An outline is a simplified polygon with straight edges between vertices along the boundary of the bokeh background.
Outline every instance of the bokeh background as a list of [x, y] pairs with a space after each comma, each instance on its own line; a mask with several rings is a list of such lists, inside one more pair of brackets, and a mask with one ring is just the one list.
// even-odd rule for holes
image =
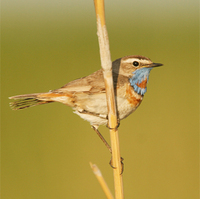
[[[110, 188], [113, 193], [113, 175], [112, 170], [108, 163], [110, 159], [110, 154], [90, 127], [89, 123], [85, 122], [72, 112], [71, 108], [59, 103], [54, 103], [19, 111], [12, 111], [9, 106], [8, 97], [13, 95], [40, 92], [56, 89], [77, 78], [88, 75], [100, 68], [99, 48], [96, 33], [96, 21], [93, 1], [63, 0], [57, 1], [34, 0], [22, 1], [7, 0], [2, 2], [2, 17], [1, 24], [2, 44], [1, 91], [1, 149], [2, 153], [1, 160], [2, 199], [45, 199], [84, 198], [91, 199], [106, 198], [89, 166], [90, 161], [97, 164], [101, 170]], [[124, 159], [125, 169], [123, 176], [125, 197], [141, 199], [199, 199], [198, 171], [199, 167], [198, 161], [199, 103], [199, 45], [198, 38], [199, 34], [198, 1], [175, 0], [163, 1], [154, 0], [150, 1], [146, 0], [135, 1], [131, 0], [117, 1], [106, 1], [106, 16], [112, 60], [124, 56], [137, 54], [147, 56], [155, 62], [163, 63], [164, 67], [156, 68], [151, 72], [148, 90], [142, 103], [135, 113], [122, 121], [119, 129], [121, 154]], [[109, 133], [107, 127], [99, 127], [102, 133], [109, 141]]]

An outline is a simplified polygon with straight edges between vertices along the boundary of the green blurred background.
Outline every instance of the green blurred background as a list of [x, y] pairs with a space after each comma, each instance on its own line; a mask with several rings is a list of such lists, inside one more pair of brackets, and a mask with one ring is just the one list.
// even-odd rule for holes
[[[12, 111], [9, 106], [8, 97], [13, 95], [40, 92], [44, 92], [58, 88], [70, 81], [80, 77], [88, 75], [100, 68], [99, 48], [96, 33], [96, 21], [93, 1], [80, 1], [76, 0], [58, 1], [31, 0], [27, 1], [19, 0], [8, 0], [2, 2], [2, 19], [1, 23], [2, 35], [1, 100], [2, 106], [1, 115], [2, 187], [2, 199], [45, 199], [83, 198], [92, 199], [105, 198], [104, 194], [92, 172], [89, 165], [90, 161], [97, 164], [101, 170], [113, 193], [113, 175], [112, 170], [108, 163], [110, 159], [110, 154], [90, 127], [89, 123], [85, 122], [72, 112], [71, 108], [59, 103], [54, 103], [19, 111]], [[198, 90], [199, 82], [198, 1], [168, 0], [170, 1], [146, 0], [135, 1], [131, 0], [121, 1], [106, 1], [106, 16], [112, 60], [128, 55], [144, 55], [156, 62], [164, 63], [164, 67], [156, 68], [151, 72], [148, 90], [142, 103], [135, 113], [122, 121], [119, 129], [121, 154], [124, 159], [125, 169], [123, 176], [125, 197], [141, 199], [197, 199], [199, 187], [198, 180], [198, 161], [199, 101]], [[102, 133], [109, 141], [109, 135], [107, 127], [99, 127]]]

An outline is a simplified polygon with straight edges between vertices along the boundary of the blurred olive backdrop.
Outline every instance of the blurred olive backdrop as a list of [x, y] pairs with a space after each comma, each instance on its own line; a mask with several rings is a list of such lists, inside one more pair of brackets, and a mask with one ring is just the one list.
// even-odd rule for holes
[[[89, 166], [90, 161], [97, 164], [101, 170], [113, 193], [113, 175], [111, 167], [109, 166], [110, 154], [90, 127], [89, 123], [85, 122], [72, 112], [71, 108], [59, 103], [53, 103], [19, 111], [12, 111], [9, 106], [8, 97], [13, 95], [40, 92], [56, 89], [77, 78], [88, 75], [100, 68], [99, 48], [96, 33], [96, 21], [93, 1], [64, 0], [58, 1], [30, 0], [26, 1], [20, 0], [8, 0], [2, 2], [2, 45], [1, 114], [2, 177], [2, 199], [54, 199], [77, 198], [97, 199], [106, 198]], [[156, 68], [151, 72], [148, 90], [142, 103], [135, 113], [122, 121], [119, 129], [121, 154], [124, 159], [125, 169], [123, 176], [125, 197], [139, 199], [198, 199], [198, 144], [199, 110], [198, 87], [199, 83], [198, 10], [198, 1], [169, 0], [171, 1], [146, 0], [137, 1], [129, 0], [121, 1], [106, 1], [106, 16], [112, 60], [128, 55], [144, 55], [156, 62], [164, 63], [164, 67]], [[102, 133], [109, 141], [109, 133], [107, 127], [99, 127]]]

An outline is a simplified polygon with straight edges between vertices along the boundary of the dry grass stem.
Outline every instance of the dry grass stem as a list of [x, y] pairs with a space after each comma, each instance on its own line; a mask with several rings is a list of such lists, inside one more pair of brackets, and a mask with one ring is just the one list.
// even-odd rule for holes
[[121, 171], [122, 171], [121, 164], [121, 159], [119, 145], [119, 140], [117, 126], [118, 122], [117, 121], [117, 115], [114, 91], [112, 72], [112, 64], [110, 52], [109, 48], [109, 44], [108, 35], [105, 22], [104, 4], [104, 0], [94, 0], [97, 22], [97, 32], [99, 43], [100, 51], [101, 63], [103, 70], [107, 98], [108, 114], [109, 126], [111, 130], [110, 131], [111, 144], [112, 152], [112, 159], [113, 167], [115, 167], [115, 169], [113, 169], [114, 173], [115, 196], [116, 199], [120, 199], [124, 198], [123, 195], [123, 185]]
[[94, 173], [102, 188], [105, 194], [108, 199], [114, 199], [114, 197], [112, 195], [111, 191], [110, 191], [108, 186], [107, 185], [107, 184], [104, 179], [101, 172], [98, 167], [94, 164], [93, 165], [90, 161], [90, 165]]

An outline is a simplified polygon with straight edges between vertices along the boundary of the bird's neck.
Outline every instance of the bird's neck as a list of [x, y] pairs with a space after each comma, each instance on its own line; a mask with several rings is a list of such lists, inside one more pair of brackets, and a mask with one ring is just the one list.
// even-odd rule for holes
[[139, 69], [133, 72], [133, 76], [130, 79], [130, 83], [134, 90], [136, 92], [141, 95], [144, 95], [146, 93], [147, 89], [147, 84], [149, 77], [150, 72], [152, 68], [143, 68]]

